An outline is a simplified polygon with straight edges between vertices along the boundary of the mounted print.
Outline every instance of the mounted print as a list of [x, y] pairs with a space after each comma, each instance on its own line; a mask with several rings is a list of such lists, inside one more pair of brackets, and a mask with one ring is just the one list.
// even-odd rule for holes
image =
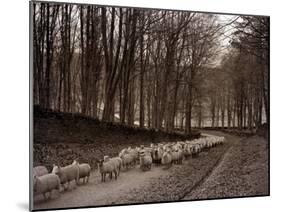
[[45, 210], [124, 205], [244, 197], [269, 196], [269, 17], [265, 16], [217, 13], [162, 9], [122, 7], [72, 3], [61, 3], [41, 1], [30, 1], [30, 210]]

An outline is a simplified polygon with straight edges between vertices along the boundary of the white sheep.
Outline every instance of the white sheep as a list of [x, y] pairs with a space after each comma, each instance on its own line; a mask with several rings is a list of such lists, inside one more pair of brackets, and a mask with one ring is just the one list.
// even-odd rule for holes
[[110, 160], [110, 157], [107, 155], [105, 155], [103, 159], [104, 161], [105, 162], [106, 162]]
[[48, 171], [46, 167], [44, 166], [35, 166], [37, 167], [33, 167], [33, 176], [37, 176], [38, 177], [48, 174]]
[[123, 155], [128, 153], [128, 150], [129, 149], [125, 148], [121, 150], [118, 156], [121, 157]]
[[164, 151], [162, 146], [157, 146], [159, 147], [156, 147], [152, 150], [151, 155], [152, 155], [153, 163], [157, 164], [161, 164], [161, 159], [163, 155]]
[[110, 158], [110, 157], [106, 155], [107, 156], [104, 156], [103, 162], [107, 162], [111, 160], [115, 165], [117, 169], [118, 173], [118, 177], [120, 174], [120, 173], [122, 166], [122, 159], [119, 157]]
[[144, 152], [141, 152], [140, 155], [140, 167], [142, 171], [151, 170], [152, 160], [152, 159], [151, 155]]
[[109, 174], [111, 180], [112, 178], [112, 173], [116, 174], [115, 175], [115, 179], [117, 179], [118, 173], [117, 167], [115, 162], [111, 160], [110, 160], [106, 162], [103, 160], [101, 160], [98, 164], [100, 173], [101, 175], [101, 181], [104, 182], [106, 181], [106, 174]]
[[132, 148], [128, 149], [128, 154], [130, 154], [132, 156], [133, 160], [132, 162], [134, 166], [136, 164], [138, 160], [139, 152], [136, 148], [134, 149], [130, 149]]
[[197, 157], [201, 150], [200, 145], [197, 144], [199, 143], [192, 143], [191, 148], [192, 157]]
[[170, 168], [172, 165], [172, 156], [170, 150], [168, 150], [164, 152], [162, 158], [161, 157], [161, 162], [166, 168]]
[[64, 167], [62, 167], [55, 165], [53, 165], [53, 168], [52, 173], [53, 173], [59, 176], [61, 183], [65, 189], [65, 185], [67, 182], [67, 188], [69, 188], [70, 184], [73, 180], [76, 182], [76, 186], [79, 182], [79, 169], [77, 165], [74, 165], [72, 164]]
[[60, 191], [60, 180], [58, 176], [55, 174], [51, 173], [49, 174], [44, 175], [37, 177], [39, 176], [34, 175], [33, 178], [33, 187], [34, 195], [41, 195], [41, 193], [44, 197], [44, 199], [47, 199], [47, 193], [51, 193], [49, 197], [51, 198], [52, 192], [53, 190], [57, 190]]
[[183, 158], [183, 151], [179, 149], [171, 152], [172, 158], [172, 162], [176, 164], [182, 164]]
[[184, 147], [184, 151], [183, 151], [185, 158], [187, 158], [192, 155], [192, 146], [191, 145], [186, 143]]
[[118, 176], [119, 176], [121, 171], [122, 165], [122, 159], [119, 157], [113, 157], [115, 158], [110, 158], [110, 162], [111, 160], [114, 164], [115, 162], [115, 164], [117, 171]]
[[128, 153], [126, 154], [121, 155], [121, 157], [120, 157], [122, 160], [122, 165], [127, 171], [129, 167], [133, 164], [134, 164], [134, 159], [133, 155], [132, 155]]
[[180, 143], [176, 143], [176, 144], [172, 146], [172, 150], [175, 151], [181, 149], [182, 149], [182, 145]]
[[83, 183], [86, 183], [84, 182], [88, 183], [90, 177], [91, 169], [90, 165], [87, 163], [81, 163], [83, 164], [78, 163], [75, 159], [72, 164], [73, 165], [77, 165], [79, 169], [79, 180], [82, 179], [83, 179]]

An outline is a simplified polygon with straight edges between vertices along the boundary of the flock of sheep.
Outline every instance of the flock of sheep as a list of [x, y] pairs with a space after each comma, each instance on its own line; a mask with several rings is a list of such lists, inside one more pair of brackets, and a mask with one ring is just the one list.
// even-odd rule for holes
[[[207, 136], [191, 141], [183, 141], [155, 144], [151, 144], [150, 147], [146, 147], [142, 146], [133, 148], [129, 147], [121, 150], [118, 156], [110, 158], [109, 156], [105, 156], [102, 160], [98, 161], [98, 166], [101, 177], [101, 181], [105, 183], [107, 174], [111, 180], [114, 173], [114, 178], [117, 179], [122, 169], [127, 170], [139, 164], [140, 169], [143, 171], [151, 170], [152, 164], [158, 165], [162, 165], [164, 170], [172, 166], [172, 164], [182, 164], [183, 160], [189, 157], [196, 157], [200, 152], [224, 143], [225, 141], [224, 137], [214, 136]], [[90, 165], [86, 163], [79, 164], [75, 159], [72, 164], [62, 167], [53, 164], [53, 169], [50, 174], [45, 166], [38, 166], [33, 168], [33, 187], [34, 195], [43, 195], [44, 199], [50, 198], [53, 190], [61, 191], [69, 188], [71, 182], [75, 180], [75, 186], [81, 184], [81, 178], [83, 183], [88, 183], [91, 171]]]

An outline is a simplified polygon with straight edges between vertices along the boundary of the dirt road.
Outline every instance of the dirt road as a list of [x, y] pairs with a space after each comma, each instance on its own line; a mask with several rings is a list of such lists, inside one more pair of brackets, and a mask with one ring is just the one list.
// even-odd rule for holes
[[226, 153], [221, 161], [208, 177], [195, 189], [186, 195], [183, 199], [185, 200], [204, 199], [208, 198], [209, 199], [225, 197], [254, 196], [259, 196], [269, 195], [268, 174], [268, 142], [262, 137], [258, 136], [254, 136], [246, 139], [243, 139], [239, 142], [234, 142], [230, 149]]
[[[247, 195], [247, 187], [240, 193], [228, 193], [229, 187], [225, 186], [232, 184], [236, 186], [242, 181], [233, 182], [229, 180], [227, 185], [225, 182], [228, 177], [224, 174], [240, 174], [233, 172], [229, 173], [225, 171], [231, 167], [235, 167], [235, 161], [230, 156], [240, 151], [239, 157], [243, 160], [243, 157], [248, 149], [242, 150], [238, 148], [239, 150], [235, 151], [241, 144], [242, 138], [217, 132], [205, 132], [211, 134], [222, 135], [226, 137], [227, 143], [223, 145], [213, 148], [206, 152], [201, 152], [198, 158], [190, 158], [184, 161], [183, 165], [173, 165], [169, 170], [163, 170], [163, 167], [159, 167], [153, 166], [151, 171], [143, 172], [137, 167], [133, 168], [128, 171], [123, 171], [118, 179], [101, 183], [100, 174], [96, 171], [93, 172], [89, 183], [62, 193], [57, 198], [54, 192], [52, 199], [45, 201], [40, 196], [35, 198], [34, 209], [55, 208], [86, 206], [98, 206], [112, 204], [137, 203], [148, 202], [171, 201], [177, 200], [216, 197], [210, 190], [217, 186], [221, 187], [225, 192], [215, 192], [216, 196], [238, 194], [243, 195]], [[261, 161], [257, 161], [256, 166], [252, 168], [258, 168]], [[262, 176], [266, 170], [266, 166], [260, 173]], [[258, 194], [264, 194], [264, 189]], [[242, 178], [247, 181], [251, 179]], [[266, 161], [262, 166], [267, 165]], [[266, 176], [263, 181], [267, 181]], [[267, 186], [266, 182], [263, 187]], [[256, 145], [256, 142], [251, 142]], [[253, 161], [257, 159], [256, 156]], [[244, 186], [245, 183], [240, 185]]]

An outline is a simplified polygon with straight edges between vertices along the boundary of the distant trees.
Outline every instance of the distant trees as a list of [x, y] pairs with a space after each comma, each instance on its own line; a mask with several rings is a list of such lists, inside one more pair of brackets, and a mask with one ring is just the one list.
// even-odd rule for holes
[[221, 64], [217, 64], [221, 44], [219, 40], [223, 27], [216, 15], [179, 11], [144, 10], [140, 9], [107, 7], [91, 5], [76, 5], [49, 3], [33, 3], [34, 87], [34, 103], [44, 107], [67, 112], [80, 113], [107, 121], [113, 121], [131, 125], [137, 124], [141, 127], [149, 127], [171, 131], [179, 128], [190, 134], [193, 126], [203, 127], [206, 117], [210, 117], [210, 126], [254, 127], [261, 123], [262, 109], [268, 110], [268, 92], [267, 88], [268, 66], [267, 54], [268, 48], [267, 21], [248, 17], [244, 17], [235, 23], [235, 33], [230, 51], [224, 57]]
[[237, 22], [236, 26], [236, 36], [233, 42], [233, 45], [240, 49], [245, 53], [255, 57], [254, 60], [255, 60], [257, 69], [255, 73], [258, 78], [257, 86], [262, 94], [262, 96], [266, 117], [267, 122], [269, 117], [268, 98], [269, 100], [268, 93], [268, 89], [269, 57], [269, 18], [265, 17], [251, 16], [242, 16], [240, 22]]
[[[217, 70], [218, 73], [215, 78], [213, 83], [215, 87], [214, 94], [216, 95], [211, 95], [212, 125], [214, 127], [215, 108], [221, 111], [221, 127], [225, 126], [224, 113], [225, 107], [227, 112], [227, 126], [230, 127], [247, 128], [251, 129], [262, 124], [263, 113], [267, 122], [269, 113], [268, 102], [268, 71], [269, 30], [269, 22], [267, 17], [255, 17], [241, 16], [234, 25], [234, 31], [231, 43], [231, 49], [222, 61], [221, 68], [223, 70]], [[219, 78], [221, 83], [216, 83]]]

